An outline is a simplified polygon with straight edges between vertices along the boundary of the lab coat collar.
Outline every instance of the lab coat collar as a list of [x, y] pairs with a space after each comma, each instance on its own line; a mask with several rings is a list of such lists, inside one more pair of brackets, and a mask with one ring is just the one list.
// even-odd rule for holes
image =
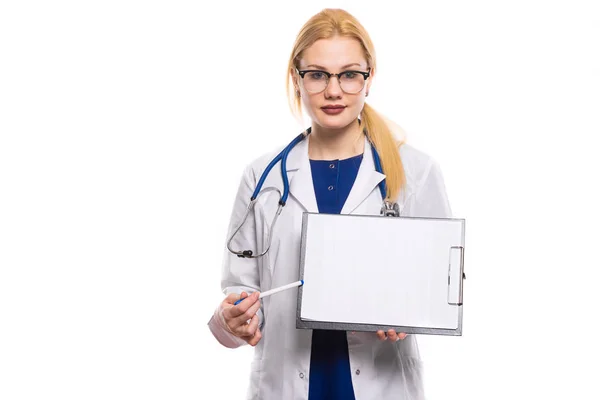
[[[306, 211], [311, 212], [318, 213], [318, 208], [313, 184], [312, 175], [308, 153], [308, 142], [310, 136], [294, 147], [290, 152], [288, 156], [286, 168], [290, 185], [290, 195], [302, 204]], [[363, 156], [356, 179], [341, 211], [341, 214], [350, 214], [376, 189], [380, 199], [379, 190], [377, 186], [385, 177], [385, 175], [376, 171], [370, 142], [365, 135], [364, 151]]]

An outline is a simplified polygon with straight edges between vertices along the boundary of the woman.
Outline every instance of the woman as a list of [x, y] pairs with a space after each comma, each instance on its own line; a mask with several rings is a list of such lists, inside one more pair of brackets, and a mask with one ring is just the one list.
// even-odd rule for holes
[[[288, 94], [292, 91], [297, 113], [303, 108], [313, 121], [305, 138], [290, 151], [287, 161], [290, 195], [274, 227], [268, 252], [263, 257], [243, 258], [226, 251], [221, 286], [227, 295], [208, 324], [212, 333], [222, 345], [232, 348], [248, 344], [255, 347], [248, 398], [267, 400], [298, 399], [419, 399], [424, 398], [420, 357], [415, 336], [399, 332], [354, 332], [295, 329], [297, 290], [289, 290], [258, 300], [258, 293], [299, 280], [301, 215], [304, 211], [352, 214], [380, 214], [383, 199], [377, 184], [385, 178], [387, 200], [398, 203], [403, 216], [450, 217], [450, 210], [440, 169], [433, 159], [412, 147], [397, 142], [384, 119], [365, 103], [376, 69], [375, 52], [368, 34], [356, 19], [345, 11], [326, 9], [311, 18], [298, 34], [289, 62]], [[231, 249], [267, 249], [272, 221], [277, 211], [280, 192], [283, 187], [279, 163], [263, 184], [263, 193], [231, 243]], [[270, 161], [280, 152], [280, 148], [251, 163], [244, 172], [232, 213], [229, 235], [235, 232], [242, 221], [257, 182]], [[385, 175], [376, 172], [371, 146], [375, 146]], [[234, 305], [242, 297], [244, 301]]]

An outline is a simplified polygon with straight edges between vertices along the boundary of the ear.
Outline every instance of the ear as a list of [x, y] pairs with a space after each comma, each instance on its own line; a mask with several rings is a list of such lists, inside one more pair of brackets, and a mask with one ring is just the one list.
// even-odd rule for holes
[[290, 70], [290, 74], [292, 78], [293, 84], [294, 88], [293, 86], [294, 91], [298, 91], [299, 89], [299, 77], [294, 68], [291, 68]]
[[370, 90], [371, 86], [372, 85], [375, 74], [375, 70], [373, 69], [371, 69], [369, 78], [367, 79], [366, 88], [366, 92], [367, 94]]

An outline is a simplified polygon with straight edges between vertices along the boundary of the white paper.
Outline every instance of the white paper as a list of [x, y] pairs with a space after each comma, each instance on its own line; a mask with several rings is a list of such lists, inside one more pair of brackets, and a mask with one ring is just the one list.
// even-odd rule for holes
[[[456, 264], [456, 249], [451, 250], [451, 246], [463, 246], [463, 221], [447, 219], [388, 218], [367, 216], [308, 214], [303, 278], [304, 282], [301, 309], [301, 319], [329, 322], [385, 325], [430, 328], [458, 329], [459, 306], [447, 304], [455, 301], [458, 293], [456, 279], [460, 270], [460, 264]], [[452, 261], [452, 286], [448, 286], [449, 266]]]

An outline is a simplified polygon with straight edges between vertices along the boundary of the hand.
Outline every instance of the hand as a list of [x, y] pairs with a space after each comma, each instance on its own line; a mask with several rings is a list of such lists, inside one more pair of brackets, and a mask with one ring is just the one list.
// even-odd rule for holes
[[[255, 292], [248, 296], [247, 292], [242, 292], [240, 296], [233, 293], [228, 295], [221, 304], [221, 314], [227, 328], [231, 334], [242, 339], [252, 346], [256, 346], [262, 337], [262, 335], [258, 326], [259, 322], [259, 318], [256, 314], [261, 304], [259, 300], [259, 292]], [[247, 298], [237, 305], [233, 304], [241, 298]]]
[[399, 340], [403, 340], [407, 337], [407, 333], [396, 333], [393, 329], [389, 329], [386, 333], [382, 330], [377, 330], [377, 335], [380, 340], [387, 340], [388, 338], [392, 341], [395, 342]]

